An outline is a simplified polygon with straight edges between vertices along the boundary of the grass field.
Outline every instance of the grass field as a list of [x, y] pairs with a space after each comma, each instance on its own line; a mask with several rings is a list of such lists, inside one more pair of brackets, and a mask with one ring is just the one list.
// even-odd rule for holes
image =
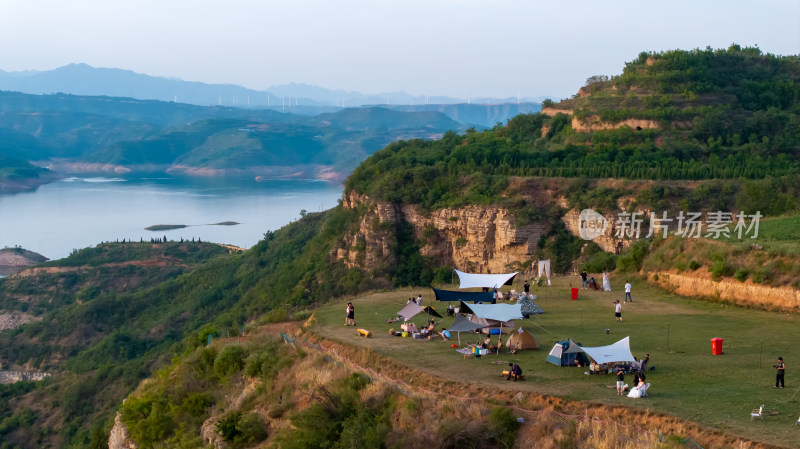
[[[538, 337], [540, 349], [521, 352], [515, 355], [502, 354], [467, 360], [451, 347], [455, 337], [450, 342], [417, 340], [388, 335], [389, 328], [399, 328], [399, 323], [386, 324], [406, 303], [407, 298], [421, 292], [425, 299], [424, 305], [431, 305], [445, 315], [446, 303], [435, 303], [431, 290], [421, 288], [374, 293], [350, 299], [355, 305], [357, 326], [372, 331], [373, 338], [357, 337], [354, 328], [344, 326], [344, 302], [326, 306], [315, 312], [323, 336], [363, 346], [413, 367], [434, 373], [447, 380], [476, 382], [476, 388], [515, 388], [575, 400], [627, 406], [677, 416], [729, 434], [788, 447], [798, 447], [800, 428], [795, 424], [800, 414], [800, 373], [793, 368], [800, 365], [800, 317], [710, 303], [676, 296], [640, 281], [633, 281], [633, 302], [623, 304], [623, 322], [615, 322], [612, 300], [622, 299], [624, 279], [612, 277], [612, 292], [580, 291], [579, 300], [570, 301], [569, 288], [580, 284], [578, 277], [555, 278], [551, 287], [536, 287], [537, 302], [546, 313], [516, 322]], [[544, 361], [555, 341], [570, 338], [586, 346], [600, 346], [612, 343], [629, 335], [632, 353], [641, 359], [648, 352], [651, 356], [647, 379], [652, 385], [647, 398], [635, 399], [616, 396], [614, 375], [584, 375], [587, 368], [557, 367]], [[527, 376], [524, 382], [510, 383], [498, 375], [509, 362], [517, 362]], [[786, 389], [774, 389], [775, 363], [780, 355], [787, 363]], [[778, 415], [751, 422], [750, 411], [762, 404], [769, 411], [778, 411]], [[724, 338], [723, 355], [712, 356], [710, 339]], [[461, 333], [461, 344], [479, 339], [473, 334]], [[447, 327], [454, 318], [437, 319], [437, 328]], [[427, 317], [418, 315], [417, 324], [425, 323]], [[632, 383], [632, 376], [628, 375], [625, 382]]]

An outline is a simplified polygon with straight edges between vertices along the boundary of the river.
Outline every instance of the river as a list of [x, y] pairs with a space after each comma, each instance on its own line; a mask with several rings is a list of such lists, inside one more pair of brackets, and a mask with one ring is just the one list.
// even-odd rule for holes
[[[76, 249], [92, 246], [104, 241], [143, 240], [166, 237], [170, 240], [199, 239], [249, 248], [259, 241], [267, 230], [275, 230], [299, 218], [301, 210], [315, 212], [335, 207], [343, 189], [320, 181], [290, 180], [256, 182], [252, 179], [186, 178], [158, 176], [99, 177], [71, 177], [42, 186], [35, 191], [9, 195], [0, 195], [0, 247], [18, 245], [53, 259], [64, 258]], [[146, 227], [160, 224], [189, 226], [185, 228], [147, 232]], [[238, 222], [238, 225], [212, 225], [220, 222]]]

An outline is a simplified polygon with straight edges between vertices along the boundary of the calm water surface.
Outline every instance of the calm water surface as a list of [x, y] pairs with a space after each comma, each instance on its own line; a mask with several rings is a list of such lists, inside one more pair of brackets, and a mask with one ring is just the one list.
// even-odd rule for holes
[[[0, 196], [0, 247], [18, 245], [53, 259], [66, 257], [74, 249], [92, 246], [104, 241], [152, 239], [165, 236], [170, 240], [200, 238], [204, 241], [223, 243], [249, 248], [259, 241], [267, 230], [275, 230], [299, 218], [302, 208], [312, 213], [333, 207], [341, 196], [342, 188], [321, 182], [296, 180], [256, 182], [252, 180], [177, 178], [163, 177], [134, 177], [118, 178], [100, 177], [68, 178], [41, 187], [34, 192]], [[157, 224], [191, 225], [187, 228], [165, 231], [148, 231], [143, 228]], [[227, 221], [240, 222], [234, 226], [214, 226], [210, 224]]]

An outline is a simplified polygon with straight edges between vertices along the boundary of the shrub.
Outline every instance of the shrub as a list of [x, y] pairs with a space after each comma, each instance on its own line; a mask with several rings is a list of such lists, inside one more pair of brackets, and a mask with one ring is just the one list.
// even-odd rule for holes
[[221, 377], [226, 377], [239, 371], [244, 367], [245, 350], [240, 346], [236, 345], [231, 345], [225, 347], [221, 350], [214, 363], [214, 373]]
[[641, 269], [643, 261], [649, 250], [649, 242], [646, 240], [639, 240], [634, 243], [633, 246], [617, 258], [617, 268], [622, 272], [636, 272]]
[[740, 269], [737, 269], [734, 275], [735, 278], [741, 282], [744, 282], [747, 278], [749, 273], [747, 269], [742, 268], [738, 268]]
[[714, 256], [712, 259], [712, 263], [708, 271], [712, 273], [712, 279], [715, 281], [719, 281], [723, 277], [732, 275], [732, 268], [728, 265], [724, 256]]
[[598, 273], [604, 271], [612, 271], [616, 268], [617, 262], [617, 257], [615, 254], [608, 252], [599, 252], [592, 255], [589, 259], [581, 268], [591, 273]]
[[698, 269], [701, 265], [697, 261], [693, 260], [692, 259], [689, 263], [688, 268], [693, 271]]
[[515, 446], [517, 430], [519, 424], [511, 410], [505, 407], [496, 407], [491, 410], [489, 421], [490, 427], [494, 436], [498, 443], [498, 447], [512, 448]]
[[274, 323], [283, 322], [288, 320], [288, 314], [285, 308], [277, 308], [271, 310], [264, 315], [260, 321], [266, 324], [269, 323]]

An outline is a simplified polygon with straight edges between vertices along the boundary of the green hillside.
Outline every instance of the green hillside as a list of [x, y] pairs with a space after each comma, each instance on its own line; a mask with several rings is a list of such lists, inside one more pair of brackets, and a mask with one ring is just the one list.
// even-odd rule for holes
[[[680, 51], [643, 55], [627, 65], [623, 74], [605, 81], [593, 81], [571, 100], [543, 106], [565, 113], [522, 115], [483, 133], [449, 134], [437, 142], [413, 141], [396, 143], [377, 153], [363, 163], [348, 180], [346, 188], [382, 199], [420, 204], [427, 208], [498, 200], [510, 176], [523, 176], [689, 180], [751, 178], [795, 176], [800, 172], [800, 60], [797, 56], [782, 57], [763, 55], [757, 50], [732, 47], [728, 50]], [[574, 121], [587, 126], [596, 123], [618, 124], [625, 119], [654, 120], [654, 128], [622, 126], [615, 129], [588, 131], [574, 129]]]

